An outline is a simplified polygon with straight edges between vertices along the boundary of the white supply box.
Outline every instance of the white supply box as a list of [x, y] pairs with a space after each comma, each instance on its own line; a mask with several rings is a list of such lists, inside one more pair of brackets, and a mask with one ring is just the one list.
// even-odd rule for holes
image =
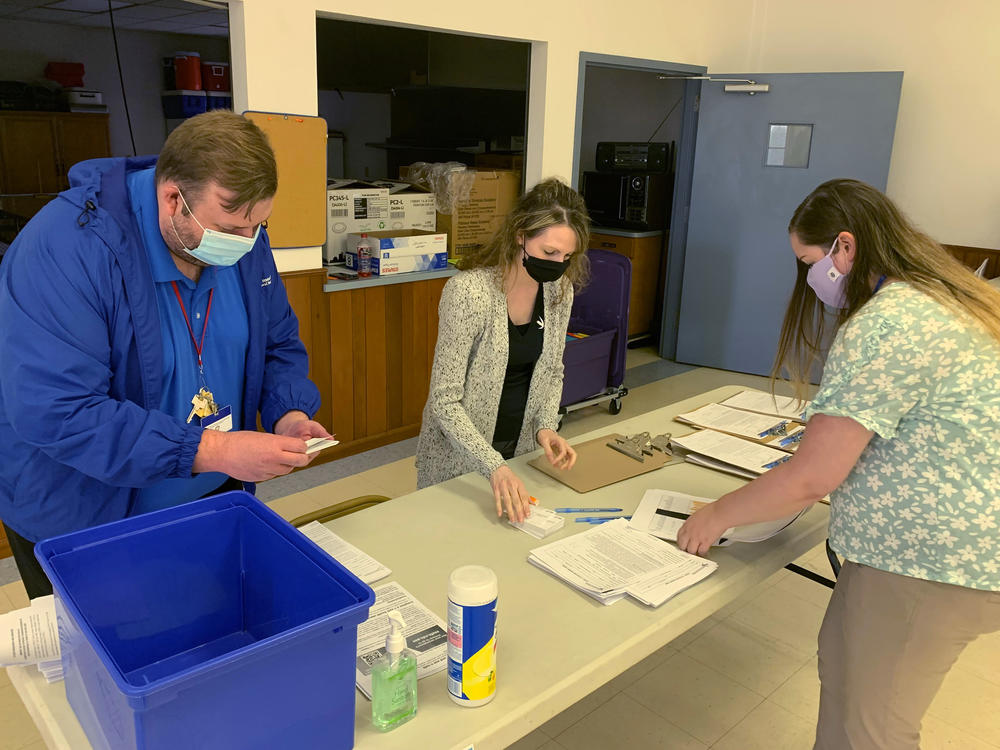
[[436, 232], [436, 211], [435, 194], [427, 189], [410, 183], [393, 180], [374, 180], [372, 184], [389, 189], [389, 216], [388, 229], [418, 229]]
[[[419, 271], [439, 270], [447, 268], [447, 234], [408, 229], [404, 230], [368, 232], [366, 237], [372, 246], [371, 270], [373, 275], [384, 276]], [[347, 239], [346, 264], [349, 269], [358, 270], [358, 245], [361, 240], [361, 233], [350, 233]]]
[[370, 183], [354, 180], [339, 180], [327, 184], [327, 241], [324, 247], [324, 260], [329, 263], [339, 259], [346, 250], [348, 234], [352, 232], [363, 232], [384, 230], [389, 228], [389, 190], [384, 187], [378, 187]]

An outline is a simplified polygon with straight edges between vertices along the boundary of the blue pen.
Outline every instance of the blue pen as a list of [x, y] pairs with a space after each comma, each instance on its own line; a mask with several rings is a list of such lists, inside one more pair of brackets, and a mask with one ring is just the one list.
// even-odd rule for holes
[[804, 434], [804, 430], [795, 434], [785, 438], [779, 442], [779, 445], [783, 446], [801, 441]]
[[576, 513], [585, 512], [589, 513], [600, 512], [621, 512], [623, 508], [581, 507], [577, 508], [573, 507], [562, 507], [560, 508], [554, 508], [555, 512], [560, 513]]
[[579, 517], [574, 519], [575, 522], [580, 523], [586, 523], [595, 525], [604, 523], [611, 520], [622, 518], [628, 520], [632, 518], [630, 516], [620, 516], [598, 517]]
[[770, 469], [775, 467], [782, 463], [791, 459], [791, 456], [787, 456], [774, 461], [764, 465], [764, 469]]

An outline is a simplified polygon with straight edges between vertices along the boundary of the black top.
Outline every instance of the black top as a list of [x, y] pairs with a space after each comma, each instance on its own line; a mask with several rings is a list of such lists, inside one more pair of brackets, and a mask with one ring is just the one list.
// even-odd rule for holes
[[506, 458], [511, 458], [521, 431], [527, 397], [534, 368], [542, 352], [544, 329], [544, 297], [541, 283], [539, 285], [530, 322], [522, 325], [513, 325], [508, 316], [508, 337], [509, 347], [508, 360], [493, 439], [494, 447]]

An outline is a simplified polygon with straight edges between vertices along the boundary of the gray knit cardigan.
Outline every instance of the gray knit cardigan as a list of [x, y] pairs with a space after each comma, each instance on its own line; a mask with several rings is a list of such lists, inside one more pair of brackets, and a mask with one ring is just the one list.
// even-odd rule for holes
[[[416, 452], [417, 486], [423, 488], [469, 472], [477, 472], [488, 478], [505, 460], [491, 445], [508, 359], [508, 311], [497, 268], [478, 268], [453, 276], [444, 287], [439, 306], [439, 328], [429, 390]], [[541, 428], [557, 429], [563, 381], [563, 353], [573, 297], [572, 287], [566, 280], [543, 284], [544, 304], [543, 349], [532, 374], [516, 456], [537, 448], [535, 437]]]

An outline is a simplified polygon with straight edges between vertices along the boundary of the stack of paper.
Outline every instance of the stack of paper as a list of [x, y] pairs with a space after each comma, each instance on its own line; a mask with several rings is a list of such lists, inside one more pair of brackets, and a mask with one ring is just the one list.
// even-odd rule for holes
[[730, 435], [706, 429], [688, 435], [672, 438], [671, 443], [687, 451], [685, 460], [739, 476], [751, 479], [788, 460], [793, 456], [789, 453]]
[[564, 518], [554, 511], [549, 509], [535, 506], [531, 508], [531, 513], [523, 522], [508, 521], [511, 525], [538, 539], [544, 538], [564, 527]]
[[[664, 490], [651, 489], [646, 491], [630, 522], [630, 528], [650, 533], [662, 539], [676, 541], [678, 531], [690, 515], [715, 500]], [[735, 542], [757, 542], [770, 538], [784, 529], [806, 512], [808, 507], [793, 515], [779, 520], [761, 522], [728, 529], [716, 544], [721, 547]]]
[[723, 405], [759, 413], [779, 416], [788, 419], [799, 421], [804, 421], [805, 411], [810, 402], [800, 402], [791, 397], [774, 396], [770, 393], [753, 389], [748, 389], [740, 392], [731, 397], [720, 402]]
[[711, 574], [717, 567], [717, 563], [685, 553], [649, 534], [629, 529], [626, 519], [617, 519], [600, 525], [593, 529], [535, 549], [529, 555], [530, 562], [605, 604], [611, 604], [628, 595], [649, 606], [659, 606], [673, 596]]
[[33, 599], [28, 607], [0, 615], [0, 667], [35, 664], [49, 683], [63, 678], [54, 597], [50, 595]]
[[370, 584], [389, 575], [391, 570], [341, 538], [322, 524], [315, 521], [300, 528], [301, 532], [365, 583]]
[[703, 428], [711, 429], [759, 442], [766, 443], [771, 447], [791, 452], [796, 449], [804, 431], [804, 426], [781, 417], [742, 410], [721, 404], [711, 403], [692, 411], [677, 415], [674, 419]]
[[447, 662], [447, 630], [444, 622], [400, 585], [394, 582], [374, 589], [375, 601], [370, 609], [368, 619], [358, 628], [357, 641], [356, 685], [370, 701], [372, 694], [372, 666], [385, 652], [385, 642], [389, 631], [388, 612], [398, 609], [407, 625], [403, 630], [407, 648], [415, 654], [417, 661], [417, 675], [419, 679], [444, 669]]

